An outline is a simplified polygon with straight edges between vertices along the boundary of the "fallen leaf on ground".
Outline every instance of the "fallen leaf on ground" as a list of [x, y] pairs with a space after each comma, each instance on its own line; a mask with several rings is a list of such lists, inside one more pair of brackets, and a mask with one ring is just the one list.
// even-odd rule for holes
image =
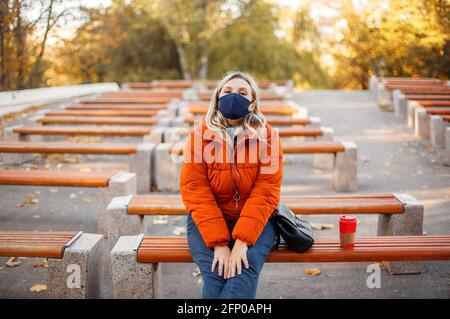
[[329, 224], [321, 224], [311, 223], [311, 227], [316, 230], [333, 229], [334, 227], [333, 225]]
[[194, 277], [197, 277], [201, 275], [200, 269], [197, 267], [192, 274]]
[[68, 196], [71, 198], [76, 198], [77, 196], [77, 194], [76, 193], [72, 193]]
[[42, 267], [47, 268], [48, 266], [48, 261], [46, 260], [41, 261], [43, 262], [36, 262], [31, 265], [36, 268]]
[[83, 201], [87, 203], [91, 203], [92, 201], [92, 199], [88, 197], [83, 197]]
[[178, 236], [187, 234], [187, 232], [185, 228], [183, 227], [176, 227], [172, 232], [173, 234], [178, 235]]
[[160, 216], [158, 216], [153, 219], [153, 223], [156, 224], [168, 224], [168, 216], [164, 215]]
[[317, 268], [309, 268], [305, 270], [306, 271], [304, 272], [310, 276], [316, 276], [320, 274], [322, 272]]
[[37, 219], [41, 217], [40, 216], [39, 214], [35, 214], [34, 216], [33, 214], [33, 218]]
[[6, 262], [6, 266], [9, 267], [15, 267], [20, 265], [21, 263], [17, 261], [16, 262], [17, 258], [16, 257], [12, 257]]
[[24, 203], [19, 203], [21, 204], [16, 204], [15, 207], [18, 208], [25, 206], [24, 205]]
[[33, 285], [30, 289], [30, 292], [38, 292], [45, 291], [47, 290], [47, 286], [42, 284], [35, 284], [37, 285]]
[[181, 218], [174, 218], [171, 222], [173, 223], [171, 224], [176, 224], [180, 222], [181, 220]]
[[57, 188], [54, 188], [50, 189], [51, 194], [52, 193], [55, 193], [59, 191]]

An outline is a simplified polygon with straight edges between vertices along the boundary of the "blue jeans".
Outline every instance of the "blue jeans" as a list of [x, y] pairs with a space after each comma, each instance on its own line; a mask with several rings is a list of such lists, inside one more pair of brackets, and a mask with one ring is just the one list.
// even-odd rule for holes
[[249, 270], [242, 266], [242, 272], [239, 276], [237, 272], [234, 278], [225, 279], [218, 275], [218, 264], [215, 271], [211, 273], [211, 268], [214, 257], [214, 250], [207, 247], [197, 227], [190, 214], [187, 216], [187, 234], [189, 247], [194, 261], [200, 269], [204, 284], [202, 294], [202, 298], [207, 299], [254, 299], [256, 296], [256, 291], [260, 273], [263, 267], [264, 263], [276, 241], [276, 232], [270, 220], [266, 225], [254, 246], [249, 247], [247, 253], [247, 257], [249, 264]]

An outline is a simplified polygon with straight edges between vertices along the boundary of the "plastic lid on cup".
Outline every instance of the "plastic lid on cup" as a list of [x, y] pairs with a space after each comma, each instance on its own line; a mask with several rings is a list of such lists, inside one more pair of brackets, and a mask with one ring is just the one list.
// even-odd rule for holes
[[342, 222], [347, 222], [351, 223], [356, 222], [356, 216], [350, 215], [344, 215], [342, 216], [341, 216], [339, 220]]

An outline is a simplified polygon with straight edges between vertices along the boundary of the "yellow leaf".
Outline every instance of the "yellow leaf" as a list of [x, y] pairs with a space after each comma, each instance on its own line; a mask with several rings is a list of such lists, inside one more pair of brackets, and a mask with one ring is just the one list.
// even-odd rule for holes
[[21, 263], [17, 261], [16, 262], [17, 258], [16, 257], [12, 257], [6, 262], [6, 266], [9, 267], [15, 267], [20, 265]]
[[329, 224], [321, 224], [311, 223], [311, 227], [316, 230], [331, 229], [335, 228], [334, 227], [333, 225]]
[[37, 262], [32, 264], [33, 267], [37, 268], [42, 267], [47, 268], [48, 266], [48, 261], [46, 260], [41, 261], [43, 262]]
[[320, 274], [322, 272], [317, 268], [309, 268], [305, 270], [305, 273], [310, 276], [316, 276]]
[[35, 284], [37, 285], [33, 285], [30, 289], [30, 292], [38, 292], [45, 291], [47, 290], [47, 286], [42, 284]]

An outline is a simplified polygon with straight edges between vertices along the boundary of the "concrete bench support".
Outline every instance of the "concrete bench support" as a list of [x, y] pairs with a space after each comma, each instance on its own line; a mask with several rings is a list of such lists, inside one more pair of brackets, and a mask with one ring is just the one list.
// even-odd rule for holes
[[[403, 203], [404, 207], [404, 214], [380, 214], [378, 221], [378, 236], [402, 236], [423, 235], [423, 219], [424, 207], [412, 196], [405, 194], [394, 194], [397, 199]], [[383, 262], [391, 274], [399, 274], [422, 273], [422, 266], [420, 262]]]
[[416, 137], [418, 137], [422, 139], [430, 139], [430, 117], [427, 113], [425, 108], [416, 108], [415, 111], [415, 133]]
[[183, 155], [170, 154], [171, 148], [173, 147], [173, 143], [161, 143], [156, 146], [155, 153], [155, 166], [154, 175], [155, 179], [154, 182], [158, 191], [179, 191], [180, 177], [181, 168], [183, 159]]
[[450, 126], [450, 122], [444, 121], [441, 115], [431, 115], [430, 118], [430, 137], [432, 146], [436, 149], [441, 149], [445, 147], [445, 133], [446, 127]]
[[357, 191], [357, 145], [352, 142], [342, 142], [345, 148], [344, 152], [338, 152], [335, 156], [335, 160], [332, 177], [333, 179], [333, 188], [337, 191], [346, 192], [350, 192]]
[[[335, 154], [317, 153], [314, 156], [313, 163], [313, 167], [319, 169], [329, 169], [329, 170], [333, 169], [334, 165]], [[323, 134], [321, 137], [317, 138], [318, 140], [331, 141], [334, 139], [334, 129], [330, 127], [322, 127]]]
[[137, 178], [137, 192], [142, 193], [151, 192], [151, 185], [152, 163], [152, 159], [154, 150], [156, 146], [152, 143], [145, 144], [141, 144], [137, 146], [137, 152], [131, 155], [130, 166], [130, 171], [136, 174]]
[[48, 259], [48, 297], [54, 299], [88, 299], [100, 297], [100, 291], [99, 287], [101, 266], [98, 262], [101, 248], [102, 235], [84, 233], [68, 246], [64, 251], [63, 259]]
[[128, 215], [128, 206], [134, 195], [127, 195], [129, 196], [114, 197], [107, 207], [106, 226], [108, 231], [106, 231], [109, 244], [108, 246], [110, 250], [121, 236], [145, 233], [144, 215]]
[[140, 236], [124, 236], [119, 238], [111, 253], [112, 280], [113, 284], [113, 298], [118, 299], [145, 299], [160, 298], [161, 264], [141, 263], [137, 263], [137, 249], [142, 237]]
[[383, 83], [378, 83], [376, 94], [377, 101], [380, 106], [391, 106], [392, 104], [391, 98], [391, 93], [390, 91], [385, 89], [385, 87]]
[[401, 91], [396, 90], [395, 92], [394, 90], [393, 97], [394, 113], [396, 116], [402, 119], [406, 119], [407, 113], [407, 108], [408, 100], [407, 100], [405, 95], [400, 92]]
[[421, 108], [421, 107], [418, 102], [419, 101], [408, 101], [407, 104], [407, 126], [411, 128], [414, 128], [415, 122], [415, 113], [416, 109]]
[[101, 201], [98, 216], [98, 233], [106, 235], [106, 229], [107, 231], [106, 222], [106, 210], [107, 206], [115, 196], [116, 197], [136, 194], [137, 187], [136, 178], [136, 174], [132, 173], [127, 173], [121, 172], [116, 175], [110, 179], [108, 187], [100, 189], [101, 193]]
[[445, 144], [446, 144], [445, 148], [445, 152], [444, 165], [450, 166], [450, 127], [446, 127], [445, 132]]

